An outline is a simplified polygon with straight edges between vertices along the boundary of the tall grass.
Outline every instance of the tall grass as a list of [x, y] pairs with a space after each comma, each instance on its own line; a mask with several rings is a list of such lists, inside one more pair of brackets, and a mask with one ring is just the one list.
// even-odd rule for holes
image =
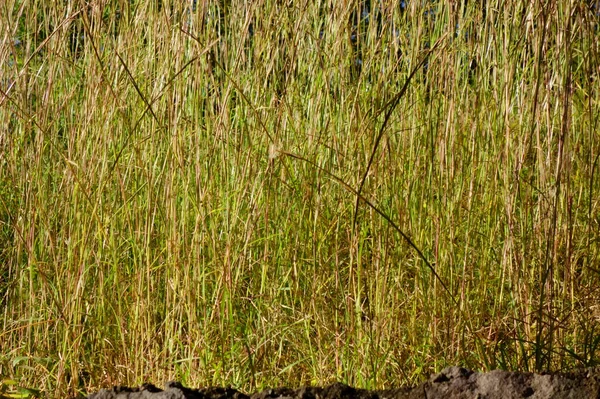
[[337, 380], [361, 387], [380, 388], [418, 382], [429, 373], [454, 363], [477, 369], [551, 370], [598, 365], [600, 344], [599, 57], [598, 4], [578, 1], [400, 2], [372, 2], [370, 15], [361, 11], [366, 5], [355, 1], [243, 2], [6, 0], [0, 9], [0, 296], [2, 316], [0, 336], [0, 373], [45, 391], [49, 397], [62, 397], [113, 385], [177, 379], [190, 386], [229, 385], [248, 391], [276, 385], [324, 384]]

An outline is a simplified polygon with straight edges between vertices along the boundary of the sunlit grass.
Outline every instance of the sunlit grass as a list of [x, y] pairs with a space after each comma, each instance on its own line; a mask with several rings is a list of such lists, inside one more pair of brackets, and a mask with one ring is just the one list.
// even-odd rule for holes
[[600, 212], [598, 203], [599, 105], [598, 9], [583, 3], [492, 2], [450, 6], [443, 2], [374, 2], [367, 22], [358, 2], [171, 2], [25, 2], [8, 0], [0, 10], [0, 301], [2, 308], [0, 374], [57, 398], [118, 384], [134, 385], [177, 379], [190, 386], [229, 385], [248, 391], [279, 385], [324, 384], [336, 380], [371, 389], [414, 383], [450, 363], [480, 370], [499, 368], [523, 370], [563, 369], [598, 365]]

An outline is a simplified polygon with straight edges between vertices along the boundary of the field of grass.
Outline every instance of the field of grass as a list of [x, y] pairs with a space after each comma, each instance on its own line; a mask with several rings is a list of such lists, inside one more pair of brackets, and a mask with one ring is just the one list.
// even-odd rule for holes
[[371, 1], [272, 1], [6, 0], [0, 9], [0, 375], [57, 398], [119, 384], [180, 380], [188, 386], [229, 385], [247, 391], [278, 385], [326, 384], [336, 380], [360, 387], [383, 388], [418, 382], [430, 373], [453, 363], [475, 369], [555, 370], [600, 365], [600, 5], [583, 1]]

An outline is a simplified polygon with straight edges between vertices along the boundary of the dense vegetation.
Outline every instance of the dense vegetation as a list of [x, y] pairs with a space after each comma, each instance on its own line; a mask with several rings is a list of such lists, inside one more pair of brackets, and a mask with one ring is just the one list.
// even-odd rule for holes
[[55, 398], [112, 385], [176, 379], [189, 386], [230, 385], [248, 391], [274, 385], [324, 384], [336, 380], [367, 388], [413, 383], [451, 363], [477, 369], [557, 370], [599, 364], [600, 335], [600, 55], [599, 4], [581, 1], [313, 1], [246, 1], [6, 0], [0, 10], [0, 374]]

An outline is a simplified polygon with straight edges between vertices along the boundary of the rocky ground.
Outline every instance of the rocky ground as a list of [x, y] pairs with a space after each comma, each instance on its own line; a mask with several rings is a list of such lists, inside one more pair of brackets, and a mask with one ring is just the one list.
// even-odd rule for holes
[[89, 395], [87, 399], [422, 399], [435, 399], [439, 398], [452, 399], [497, 399], [530, 398], [534, 399], [549, 398], [558, 399], [569, 398], [578, 399], [595, 398], [600, 399], [600, 369], [589, 369], [567, 373], [554, 373], [542, 374], [495, 371], [487, 373], [478, 373], [459, 367], [449, 367], [417, 386], [394, 389], [371, 391], [353, 388], [343, 384], [337, 383], [327, 387], [305, 387], [298, 389], [284, 388], [270, 389], [249, 395], [230, 388], [213, 388], [195, 389], [187, 388], [176, 382], [167, 382], [164, 391], [150, 384], [137, 388], [117, 387]]

